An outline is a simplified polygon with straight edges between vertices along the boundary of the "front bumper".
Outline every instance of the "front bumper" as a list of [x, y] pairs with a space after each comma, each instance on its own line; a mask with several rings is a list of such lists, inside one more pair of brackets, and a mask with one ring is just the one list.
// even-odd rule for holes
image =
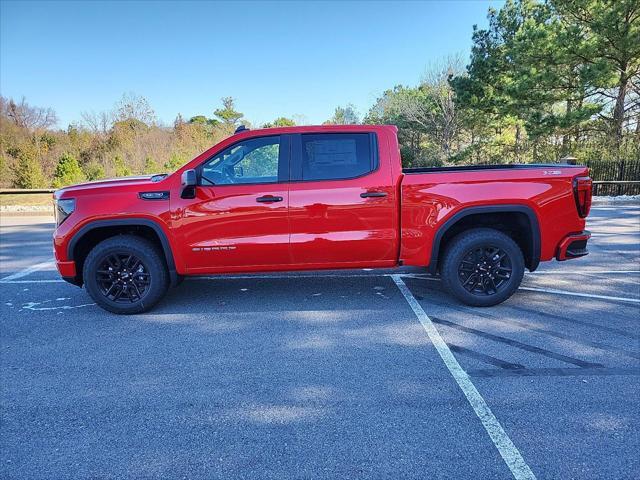
[[591, 236], [590, 231], [583, 231], [583, 232], [572, 234], [564, 238], [557, 247], [556, 260], [561, 261], [582, 257], [589, 253], [587, 249], [587, 243]]
[[75, 285], [80, 286], [82, 285], [78, 278], [75, 261], [56, 261], [56, 266], [63, 280]]

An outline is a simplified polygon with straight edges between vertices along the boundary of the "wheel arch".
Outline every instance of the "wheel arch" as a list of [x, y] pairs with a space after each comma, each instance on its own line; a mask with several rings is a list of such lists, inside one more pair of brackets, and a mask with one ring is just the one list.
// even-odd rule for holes
[[99, 242], [115, 235], [131, 233], [148, 238], [145, 234], [140, 235], [141, 230], [149, 235], [152, 231], [155, 238], [150, 238], [162, 251], [170, 277], [171, 285], [176, 285], [179, 281], [172, 249], [168, 238], [162, 227], [156, 221], [146, 218], [130, 218], [95, 220], [85, 225], [76, 232], [70, 240], [67, 246], [67, 259], [76, 262], [77, 272], [76, 284], [82, 284], [82, 263], [88, 252], [86, 243], [97, 237]]
[[514, 218], [523, 220], [516, 220], [516, 225], [520, 227], [526, 226], [527, 230], [518, 234], [515, 239], [525, 254], [525, 265], [531, 273], [537, 268], [540, 262], [541, 250], [541, 242], [539, 222], [534, 210], [530, 206], [519, 204], [506, 204], [502, 205], [473, 206], [467, 207], [455, 213], [442, 224], [434, 236], [428, 268], [429, 272], [433, 274], [437, 273], [444, 249], [449, 239], [467, 229], [481, 227], [487, 227], [505, 231], [482, 219], [501, 219]]

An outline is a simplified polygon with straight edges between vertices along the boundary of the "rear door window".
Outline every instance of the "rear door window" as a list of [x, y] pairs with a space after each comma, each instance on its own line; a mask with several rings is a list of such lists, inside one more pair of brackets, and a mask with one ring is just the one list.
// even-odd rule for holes
[[367, 133], [334, 133], [330, 134], [301, 134], [301, 181], [345, 179], [354, 178], [367, 174], [377, 168], [377, 156], [375, 152], [375, 135]]

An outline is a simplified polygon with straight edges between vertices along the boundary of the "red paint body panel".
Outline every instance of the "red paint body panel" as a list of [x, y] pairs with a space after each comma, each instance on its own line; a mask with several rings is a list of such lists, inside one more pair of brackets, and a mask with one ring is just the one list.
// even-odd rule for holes
[[[60, 274], [72, 278], [78, 273], [70, 251], [71, 241], [97, 221], [143, 219], [154, 224], [166, 239], [178, 274], [194, 274], [372, 267], [390, 267], [398, 264], [428, 266], [432, 258], [432, 246], [437, 233], [448, 219], [467, 208], [476, 206], [519, 205], [529, 207], [540, 224], [540, 260], [552, 260], [566, 236], [584, 231], [586, 221], [578, 216], [572, 187], [573, 177], [589, 175], [587, 168], [561, 165], [533, 168], [442, 171], [403, 174], [395, 126], [310, 126], [244, 131], [219, 143], [162, 180], [153, 182], [149, 177], [129, 178], [78, 185], [57, 191], [56, 199], [76, 198], [76, 209], [54, 232], [54, 248]], [[290, 135], [328, 132], [376, 133], [378, 148], [378, 168], [369, 174], [346, 180], [284, 182], [267, 184], [198, 186], [195, 199], [181, 199], [181, 175], [185, 170], [196, 168], [215, 154], [243, 139], [267, 135]], [[169, 192], [168, 200], [142, 200], [138, 194], [153, 191]], [[275, 203], [258, 203], [256, 198], [269, 195], [283, 198]], [[367, 192], [387, 193], [384, 197], [360, 197]]]
[[[586, 174], [587, 169], [583, 167], [559, 166], [553, 169], [537, 168], [528, 169], [445, 172], [405, 175], [402, 184], [402, 247], [400, 257], [406, 265], [429, 265], [432, 243], [436, 232], [449, 218], [465, 208], [476, 206], [517, 205], [528, 207], [535, 213], [540, 227], [541, 245], [540, 260], [547, 261], [554, 257], [558, 244], [567, 234], [584, 230], [586, 221], [578, 216], [572, 189], [572, 177]], [[551, 171], [555, 173], [544, 174]]]
[[[280, 184], [268, 184], [264, 185], [230, 185], [197, 187], [196, 199], [182, 199], [177, 195], [171, 199], [171, 206], [174, 217], [172, 224], [186, 267], [185, 273], [208, 273], [223, 272], [229, 268], [239, 271], [261, 270], [264, 266], [275, 265], [285, 266], [290, 263], [289, 247], [288, 190]], [[283, 201], [275, 203], [257, 203], [256, 198], [268, 195], [283, 197]]]
[[[391, 158], [386, 141], [379, 141], [379, 167], [368, 175], [352, 179], [290, 183], [289, 187], [290, 197], [290, 243], [292, 263], [299, 265], [310, 264], [330, 264], [336, 268], [378, 266], [391, 266], [396, 265], [399, 245], [398, 212], [399, 199], [393, 185], [393, 177], [391, 169]], [[361, 198], [361, 194], [369, 192], [386, 193], [386, 197]]]

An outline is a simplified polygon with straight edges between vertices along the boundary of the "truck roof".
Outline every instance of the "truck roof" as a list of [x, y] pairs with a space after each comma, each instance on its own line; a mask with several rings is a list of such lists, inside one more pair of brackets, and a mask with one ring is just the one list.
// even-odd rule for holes
[[324, 132], [349, 132], [387, 130], [391, 130], [396, 134], [398, 126], [391, 125], [353, 124], [355, 125], [311, 125], [284, 127], [278, 127], [254, 129], [245, 129], [238, 131], [233, 135], [238, 137], [245, 136], [252, 136], [270, 134], [268, 135], [280, 134]]

